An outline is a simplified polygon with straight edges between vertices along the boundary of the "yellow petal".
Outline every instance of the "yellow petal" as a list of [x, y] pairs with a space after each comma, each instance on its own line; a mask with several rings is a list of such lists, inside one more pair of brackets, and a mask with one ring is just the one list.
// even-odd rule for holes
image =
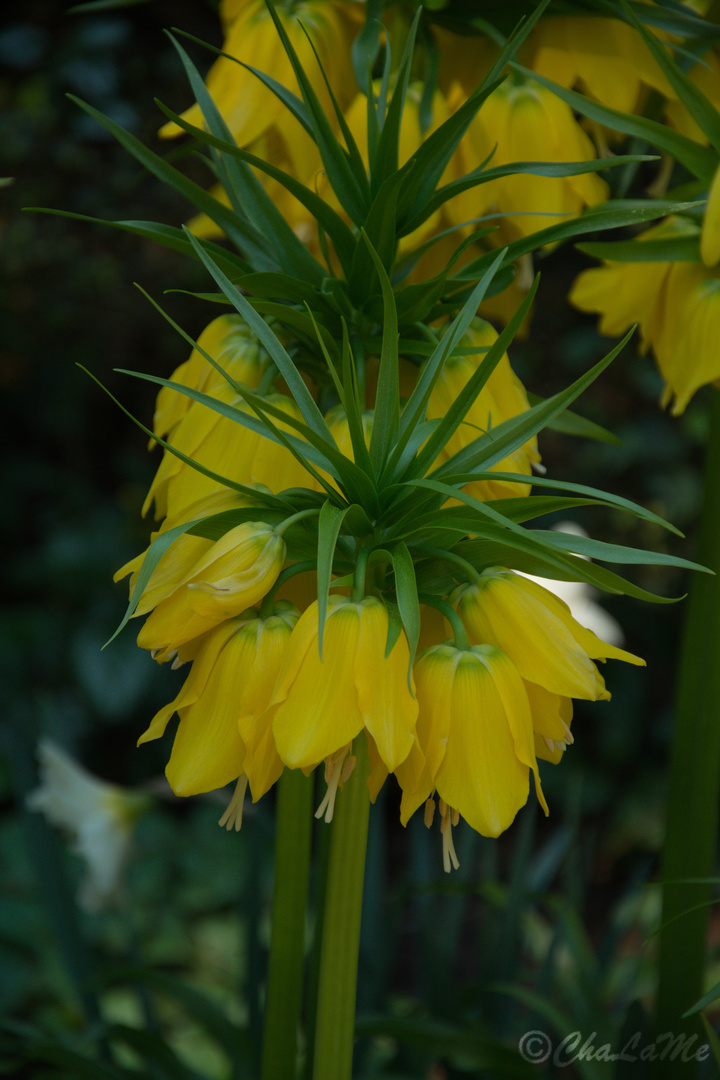
[[[446, 751], [436, 777], [436, 788], [442, 799], [460, 812], [470, 825], [483, 835], [496, 837], [510, 825], [518, 810], [527, 800], [529, 789], [528, 765], [519, 760], [506, 706], [491, 668], [472, 652], [463, 652], [457, 667], [447, 707], [452, 715]], [[529, 704], [518, 691], [513, 702], [516, 712], [512, 718], [518, 728], [524, 728], [528, 739], [532, 739]]]
[[324, 630], [323, 659], [318, 654], [318, 611], [316, 602], [302, 615], [291, 637], [284, 669], [279, 678], [271, 705], [273, 733], [278, 752], [284, 763], [292, 768], [313, 765], [335, 753], [351, 741], [363, 729], [363, 717], [359, 706], [354, 677], [354, 661], [359, 633], [359, 619], [356, 605], [338, 597], [329, 611]]
[[405, 633], [401, 632], [389, 656], [384, 656], [388, 627], [387, 609], [378, 599], [370, 597], [358, 605], [360, 627], [354, 662], [358, 702], [365, 726], [372, 736], [382, 759], [388, 770], [392, 772], [408, 756], [414, 740], [414, 732], [418, 714], [418, 703], [408, 687], [409, 649]]

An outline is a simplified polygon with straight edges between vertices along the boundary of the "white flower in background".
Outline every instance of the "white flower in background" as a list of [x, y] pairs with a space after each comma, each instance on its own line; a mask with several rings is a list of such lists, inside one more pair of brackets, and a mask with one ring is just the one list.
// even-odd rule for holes
[[[593, 600], [597, 592], [591, 586], [583, 582], [567, 581], [550, 579], [524, 574], [525, 577], [551, 591], [567, 604], [573, 616], [581, 625], [595, 633], [599, 637], [610, 644], [621, 646], [624, 641], [624, 634], [620, 624]], [[579, 525], [571, 521], [565, 521], [553, 526], [554, 531], [569, 533], [584, 537], [588, 535]]]
[[73, 839], [72, 850], [86, 862], [86, 872], [78, 893], [77, 902], [85, 911], [96, 912], [121, 901], [124, 871], [128, 859], [131, 836], [136, 818], [148, 807], [148, 797], [98, 779], [81, 767], [53, 741], [45, 739], [39, 743], [40, 785], [27, 797], [27, 806], [44, 814], [49, 823], [67, 831]]

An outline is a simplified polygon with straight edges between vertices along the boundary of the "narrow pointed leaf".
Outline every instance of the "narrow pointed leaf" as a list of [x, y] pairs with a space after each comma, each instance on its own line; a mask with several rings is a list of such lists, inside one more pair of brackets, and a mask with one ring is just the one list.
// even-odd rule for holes
[[408, 686], [412, 694], [411, 681], [411, 673], [417, 650], [420, 632], [420, 615], [416, 577], [413, 559], [405, 543], [401, 541], [393, 545], [391, 551], [399, 613], [408, 639], [410, 656], [407, 676]]
[[228, 155], [238, 158], [261, 171], [282, 185], [304, 206], [330, 237], [343, 266], [348, 265], [354, 248], [355, 242], [347, 225], [325, 200], [292, 176], [271, 163], [228, 140], [220, 138], [189, 123], [157, 100], [158, 105], [165, 115], [179, 126], [198, 140]]
[[377, 472], [381, 472], [391, 446], [397, 435], [399, 423], [398, 342], [399, 337], [395, 301], [391, 284], [380, 259], [364, 233], [363, 237], [372, 258], [381, 285], [383, 297], [383, 332], [373, 427], [369, 450], [371, 460]]
[[486, 354], [483, 360], [461, 391], [426, 444], [420, 452], [408, 472], [408, 476], [418, 476], [423, 474], [436, 458], [438, 454], [463, 421], [467, 413], [503, 356], [516, 333], [532, 303], [539, 281], [536, 276], [534, 284], [516, 312]]
[[[297, 277], [319, 284], [325, 275], [323, 269], [278, 210], [246, 163], [240, 157], [220, 152], [220, 158], [224, 164], [230, 186], [225, 189], [241, 203], [244, 214], [267, 239], [274, 250], [277, 263], [286, 271]], [[179, 55], [204, 118], [211, 134], [229, 144], [234, 143], [233, 137], [192, 61], [180, 44], [170, 35], [171, 41]]]
[[518, 65], [512, 64], [526, 77], [537, 82], [551, 90], [575, 111], [610, 128], [640, 139], [672, 155], [697, 177], [708, 184], [711, 180], [717, 165], [717, 153], [713, 149], [705, 147], [662, 124], [644, 117], [624, 113], [598, 103], [572, 90], [568, 90], [547, 78]]
[[138, 139], [101, 112], [73, 95], [67, 95], [70, 99], [107, 129], [131, 154], [153, 174], [182, 194], [199, 210], [215, 221], [239, 250], [252, 259], [257, 268], [266, 270], [279, 269], [266, 240], [254, 226], [240, 218], [233, 211], [185, 176], [158, 155], [151, 151]]
[[[67, 211], [40, 207], [25, 207], [26, 211], [52, 215], [109, 227], [148, 239], [192, 258], [196, 258], [193, 246], [189, 243], [183, 230], [159, 223], [131, 220], [112, 221]], [[250, 272], [249, 264], [237, 254], [207, 240], [201, 240], [202, 247], [211, 254], [225, 273], [232, 275]]]
[[323, 642], [325, 622], [327, 617], [328, 599], [335, 552], [339, 531], [350, 506], [340, 507], [335, 506], [327, 500], [321, 508], [318, 523], [317, 562], [318, 611], [318, 647], [321, 660], [323, 655]]
[[312, 133], [321, 155], [331, 186], [346, 211], [356, 225], [361, 225], [366, 213], [368, 194], [367, 178], [364, 173], [361, 178], [353, 172], [347, 153], [339, 143], [282, 24], [272, 5], [268, 8], [292, 66], [306, 106], [308, 117], [312, 126]]
[[461, 193], [496, 179], [514, 175], [526, 175], [556, 177], [574, 176], [637, 162], [657, 160], [656, 155], [619, 155], [589, 161], [567, 162], [543, 162], [523, 161], [490, 168], [481, 167], [464, 176], [441, 187], [428, 201], [420, 214], [407, 223], [403, 229], [402, 235], [413, 231], [450, 199]]
[[668, 54], [666, 47], [654, 34], [649, 33], [626, 0], [620, 0], [621, 6], [628, 21], [634, 26], [688, 112], [715, 150], [720, 154], [720, 115], [708, 99]]
[[269, 327], [191, 234], [187, 230], [187, 235], [198, 255], [220, 288], [243, 317], [265, 347], [284, 378], [296, 403], [309, 427], [325, 440], [332, 442], [326, 422], [306, 386], [296, 366]]

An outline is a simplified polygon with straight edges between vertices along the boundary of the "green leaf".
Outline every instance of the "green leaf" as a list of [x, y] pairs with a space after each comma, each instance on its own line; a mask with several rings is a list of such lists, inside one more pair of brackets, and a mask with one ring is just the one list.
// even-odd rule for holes
[[[600, 425], [568, 409], [546, 425], [549, 429], [568, 435], [592, 439], [613, 445], [622, 446], [622, 440], [617, 436]], [[531, 405], [542, 403], [543, 399], [534, 394], [526, 393], [528, 400]]]
[[347, 324], [343, 318], [342, 323], [343, 340], [342, 345], [342, 379], [344, 390], [343, 401], [349, 429], [355, 462], [375, 483], [376, 475], [366, 442], [363, 420], [364, 403], [360, 399], [360, 391], [358, 385], [354, 359], [350, 345]]
[[649, 33], [626, 0], [620, 0], [620, 4], [628, 21], [635, 27], [693, 120], [704, 133], [715, 150], [720, 153], [720, 114], [702, 92], [668, 55], [665, 45], [653, 34]]
[[669, 237], [660, 239], [581, 243], [574, 246], [583, 253], [599, 259], [624, 262], [684, 261], [701, 262], [699, 236], [691, 236]]
[[498, 79], [487, 86], [483, 85], [474, 91], [463, 105], [437, 129], [427, 137], [401, 171], [404, 181], [398, 202], [398, 235], [402, 236], [411, 231], [408, 224], [417, 220], [423, 221], [424, 208], [431, 198], [446, 167], [467, 129], [483, 103], [503, 80]]
[[644, 117], [623, 113], [600, 104], [574, 91], [565, 88], [547, 78], [513, 63], [512, 67], [528, 78], [537, 82], [551, 90], [575, 111], [610, 128], [643, 140], [673, 156], [692, 173], [706, 183], [710, 182], [717, 166], [717, 152], [699, 144], [664, 125]]
[[[188, 241], [182, 229], [158, 223], [132, 220], [120, 221], [111, 221], [72, 212], [48, 208], [34, 207], [25, 207], [25, 211], [41, 213], [107, 226], [148, 239], [195, 259], [196, 255], [193, 247]], [[237, 254], [207, 240], [201, 240], [202, 247], [215, 258], [216, 262], [227, 274], [248, 273], [250, 269], [249, 264]]]
[[392, 287], [382, 263], [363, 230], [363, 237], [376, 269], [383, 295], [383, 333], [373, 426], [369, 450], [370, 458], [377, 472], [381, 472], [390, 449], [397, 435], [399, 425], [398, 334], [397, 312]]
[[[674, 202], [669, 200], [633, 201], [615, 200], [611, 203], [597, 206], [574, 218], [531, 234], [508, 245], [504, 266], [511, 263], [524, 254], [532, 252], [548, 244], [555, 244], [582, 234], [622, 227], [633, 227], [652, 220], [686, 212], [705, 203], [699, 202]], [[449, 285], [474, 281], [495, 256], [495, 252], [489, 252], [465, 266], [462, 272], [454, 277]]]
[[293, 69], [305, 103], [313, 137], [317, 145], [332, 188], [353, 222], [360, 227], [367, 213], [369, 190], [366, 173], [359, 174], [353, 171], [350, 158], [338, 141], [282, 24], [273, 7], [270, 3], [268, 8]]
[[621, 593], [660, 603], [673, 603], [672, 598], [660, 597], [636, 586], [603, 567], [562, 552], [547, 540], [551, 530], [535, 531], [527, 530], [501, 514], [489, 503], [483, 503], [462, 490], [430, 479], [407, 480], [408, 486], [426, 488], [437, 491], [448, 497], [460, 500], [477, 512], [477, 524], [473, 531], [478, 537], [487, 537], [537, 558], [548, 567], [560, 572], [564, 576], [569, 573], [570, 579], [585, 581], [611, 593]]
[[192, 234], [186, 229], [186, 234], [200, 258], [221, 290], [228, 298], [245, 320], [267, 350], [286, 382], [291, 394], [309, 427], [322, 438], [332, 444], [333, 441], [326, 423], [294, 363], [270, 328], [222, 271], [212, 257], [208, 255]]
[[647, 155], [619, 155], [588, 161], [551, 163], [552, 162], [516, 162], [490, 168], [480, 167], [462, 177], [443, 186], [430, 198], [420, 215], [404, 225], [402, 236], [413, 231], [450, 199], [465, 191], [502, 177], [516, 175], [526, 175], [557, 177], [571, 176], [594, 172], [607, 168], [643, 161], [657, 160], [657, 156]]
[[407, 675], [408, 688], [412, 694], [411, 676], [420, 634], [420, 614], [415, 569], [413, 559], [405, 543], [400, 541], [393, 545], [391, 551], [398, 607], [403, 626], [408, 639], [409, 649], [409, 663]]
[[692, 561], [661, 552], [631, 548], [585, 537], [554, 530], [545, 530], [543, 536], [545, 542], [557, 547], [586, 557], [611, 563], [649, 565], [663, 565], [704, 572], [712, 574], [713, 572], [706, 567]]
[[445, 360], [459, 343], [471, 323], [495, 273], [505, 257], [505, 249], [496, 255], [447, 331], [437, 345], [421, 371], [417, 382], [400, 415], [399, 438], [387, 465], [387, 483], [392, 484], [405, 468], [405, 451], [415, 430], [424, 421], [428, 400]]
[[380, 36], [383, 30], [382, 22], [383, 0], [366, 0], [365, 22], [360, 32], [356, 37], [352, 46], [352, 62], [356, 80], [359, 86], [364, 86], [367, 73], [371, 71], [379, 52], [380, 44]]
[[439, 453], [463, 421], [469, 410], [507, 349], [531, 305], [540, 279], [536, 277], [535, 281], [524, 300], [492, 346], [488, 350], [482, 362], [457, 396], [438, 426], [417, 456], [407, 473], [407, 477], [423, 475], [435, 460]]
[[186, 1066], [171, 1047], [156, 1032], [117, 1023], [109, 1025], [108, 1036], [111, 1040], [124, 1043], [134, 1051], [146, 1065], [155, 1065], [160, 1069], [163, 1080], [203, 1080], [200, 1074]]
[[476, 1028], [468, 1029], [423, 1018], [393, 1018], [370, 1016], [361, 1017], [356, 1022], [356, 1034], [368, 1037], [385, 1036], [437, 1058], [447, 1058], [465, 1071], [471, 1068], [475, 1074], [486, 1073], [504, 1080], [537, 1080], [537, 1067], [524, 1061], [514, 1048], [510, 1048], [498, 1040], [478, 1033]]
[[489, 433], [483, 435], [455, 454], [431, 475], [444, 476], [459, 471], [468, 472], [477, 468], [488, 469], [529, 440], [551, 420], [557, 416], [588, 387], [622, 350], [632, 334], [632, 330], [601, 360], [565, 390], [511, 419], [500, 424]]
[[197, 140], [217, 149], [228, 155], [236, 157], [264, 173], [281, 184], [302, 204], [329, 235], [343, 267], [349, 267], [355, 242], [348, 227], [340, 216], [331, 208], [327, 202], [288, 173], [230, 141], [215, 136], [189, 123], [156, 99], [157, 104], [163, 112], [181, 128], [194, 136]]
[[186, 197], [198, 209], [215, 221], [239, 250], [251, 258], [258, 269], [274, 270], [278, 267], [266, 240], [258, 230], [177, 170], [158, 155], [151, 151], [138, 139], [102, 113], [70, 93], [69, 98], [104, 127], [139, 161], [154, 175]]
[[399, 173], [395, 173], [382, 186], [369, 211], [363, 231], [366, 238], [364, 242], [357, 242], [348, 283], [348, 292], [352, 302], [360, 306], [372, 292], [375, 278], [374, 265], [369, 245], [374, 249], [387, 273], [392, 269], [397, 244], [396, 235], [396, 207], [399, 188], [403, 180]]
[[[63, 1076], [70, 1076], [75, 1080], [127, 1080], [129, 1074], [123, 1069], [119, 1069], [107, 1064], [93, 1061], [70, 1049], [55, 1043], [36, 1043], [28, 1048], [30, 1056], [30, 1061], [37, 1065], [41, 1062], [53, 1065], [63, 1069]], [[137, 1074], [144, 1080], [145, 1074]]]
[[627, 511], [637, 517], [666, 529], [681, 537], [684, 535], [673, 525], [655, 513], [621, 496], [592, 487], [567, 481], [560, 481], [545, 477], [495, 471], [472, 472], [463, 475], [455, 474], [450, 477], [442, 477], [449, 483], [466, 483], [479, 480], [496, 480], [517, 482], [525, 484], [530, 483], [535, 487], [543, 487], [575, 493], [601, 503]]
[[138, 964], [115, 964], [102, 971], [104, 980], [111, 985], [122, 984], [140, 985], [174, 1000], [181, 1006], [192, 1021], [199, 1023], [225, 1052], [233, 1065], [233, 1080], [245, 1074], [240, 1065], [242, 1059], [246, 1067], [254, 1062], [255, 1047], [247, 1031], [238, 1027], [228, 1019], [223, 1010], [206, 996], [176, 977]]
[[318, 610], [318, 648], [321, 661], [323, 657], [323, 645], [324, 629], [327, 616], [328, 600], [336, 545], [342, 523], [350, 507], [336, 507], [328, 500], [322, 506], [318, 521], [317, 562]]
[[[266, 193], [246, 162], [237, 156], [219, 151], [226, 175], [225, 188], [235, 202], [236, 210], [247, 218], [269, 242], [279, 266], [295, 277], [307, 280], [319, 285], [325, 275], [323, 268], [312, 255]], [[210, 133], [218, 139], [233, 145], [233, 137], [192, 61], [180, 44], [169, 34], [171, 41], [181, 60]]]
[[398, 175], [399, 165], [399, 148], [401, 125], [404, 113], [413, 57], [416, 34], [421, 13], [418, 9], [409, 28], [390, 103], [383, 121], [379, 126], [380, 130], [376, 151], [370, 162], [370, 189], [373, 196], [377, 197], [385, 184]]

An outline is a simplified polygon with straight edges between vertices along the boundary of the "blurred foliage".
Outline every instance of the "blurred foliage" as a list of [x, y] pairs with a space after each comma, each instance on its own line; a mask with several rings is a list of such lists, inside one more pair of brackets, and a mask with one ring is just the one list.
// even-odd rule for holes
[[[184, 358], [186, 348], [132, 286], [137, 280], [156, 298], [167, 288], [205, 288], [197, 264], [113, 231], [33, 213], [21, 207], [53, 207], [104, 217], [181, 222], [190, 208], [151, 178], [63, 95], [75, 91], [146, 141], [162, 119], [152, 106], [153, 95], [178, 108], [189, 100], [183, 76], [162, 29], [174, 25], [219, 44], [217, 14], [203, 0], [163, 0], [79, 16], [53, 0], [5, 0], [0, 28], [0, 143], [11, 184], [0, 189], [2, 429], [8, 443], [2, 458], [4, 607], [0, 616], [0, 683], [3, 689], [0, 863], [5, 887], [0, 906], [0, 1011], [13, 1018], [0, 1038], [1, 1076], [81, 1076], [75, 1055], [111, 1035], [106, 1075], [253, 1077], [259, 1032], [271, 873], [272, 800], [250, 809], [240, 837], [217, 829], [218, 807], [208, 798], [185, 803], [171, 796], [162, 778], [164, 747], [133, 748], [137, 737], [180, 679], [135, 648], [132, 632], [100, 651], [123, 612], [125, 587], [111, 585], [112, 572], [146, 545], [147, 532], [138, 512], [155, 465], [141, 435], [75, 365], [86, 365], [145, 422], [153, 409], [149, 388], [112, 372], [125, 365], [165, 376]], [[619, 1030], [627, 1013], [651, 994], [653, 946], [644, 943], [658, 916], [655, 890], [640, 887], [656, 873], [681, 605], [652, 608], [614, 597], [603, 602], [625, 628], [627, 647], [648, 659], [647, 673], [617, 667], [609, 673], [612, 702], [577, 706], [576, 742], [560, 766], [542, 771], [552, 817], [541, 821], [529, 807], [499, 842], [459, 831], [460, 873], [450, 882], [443, 876], [437, 840], [415, 819], [404, 832], [397, 824], [397, 793], [391, 782], [372, 818], [361, 963], [359, 1076], [450, 1078], [471, 1075], [534, 1075], [532, 1069], [489, 1058], [485, 1036], [503, 1037], [512, 1048], [523, 1031]], [[579, 405], [581, 412], [619, 434], [623, 446], [577, 442], [548, 431], [541, 447], [551, 475], [606, 487], [649, 506], [689, 533], [688, 543], [611, 512], [577, 517], [590, 533], [608, 541], [668, 549], [692, 559], [708, 390], [700, 393], [682, 418], [674, 421], [658, 410], [660, 380], [649, 360], [628, 349]], [[156, 808], [138, 825], [126, 909], [89, 916], [72, 909], [53, 921], [52, 906], [62, 892], [73, 895], [78, 862], [41, 820], [23, 809], [24, 794], [34, 786], [33, 749], [40, 734], [53, 737], [104, 778], [158, 792]], [[532, 392], [546, 397], [566, 385], [608, 350], [593, 324], [564, 301], [569, 285], [588, 259], [565, 247], [542, 254], [543, 281], [528, 335], [511, 353], [518, 372]], [[650, 567], [637, 571], [639, 585], [670, 595], [682, 595], [687, 583], [673, 569]], [[163, 302], [195, 337], [208, 318], [203, 304], [170, 294]], [[87, 969], [73, 983], [63, 959], [69, 936], [85, 944]], [[576, 1073], [592, 1079], [608, 1074], [589, 1062]], [[67, 1057], [43, 1053], [51, 1034]], [[25, 1064], [20, 1044], [35, 1047], [35, 1063]], [[148, 1024], [149, 1044], [132, 1034]]]

